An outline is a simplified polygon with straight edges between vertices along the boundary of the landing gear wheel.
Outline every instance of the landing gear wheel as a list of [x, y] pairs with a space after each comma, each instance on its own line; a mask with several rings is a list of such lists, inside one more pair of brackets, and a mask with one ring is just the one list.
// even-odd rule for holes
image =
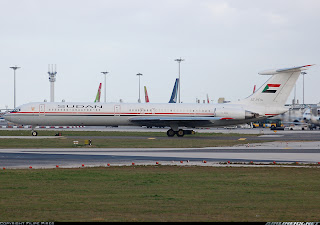
[[175, 132], [171, 129], [170, 128], [167, 132], [167, 136], [169, 137], [173, 137], [175, 134]]
[[184, 135], [184, 130], [180, 129], [177, 133], [178, 138], [179, 137], [183, 137]]
[[32, 131], [32, 136], [37, 136], [39, 134], [35, 131]]

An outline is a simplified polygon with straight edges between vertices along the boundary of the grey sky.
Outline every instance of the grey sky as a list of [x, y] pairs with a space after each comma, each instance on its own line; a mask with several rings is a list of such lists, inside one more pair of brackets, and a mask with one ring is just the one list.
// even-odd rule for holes
[[[1, 97], [0, 108], [13, 107], [13, 71], [8, 67], [16, 65], [21, 67], [17, 72], [17, 105], [35, 101], [50, 100], [50, 87], [47, 74], [48, 64], [57, 64], [57, 80], [55, 84], [55, 101], [94, 101], [99, 83], [105, 81], [101, 71], [109, 71], [107, 78], [107, 101], [118, 102], [120, 98], [125, 102], [138, 102], [138, 73], [142, 73], [141, 82], [141, 95], [144, 103], [143, 85], [147, 86], [150, 102], [164, 103], [169, 101], [175, 79], [178, 75], [178, 63], [173, 60], [181, 57], [186, 60], [181, 63], [181, 101], [192, 104], [197, 99], [206, 99], [206, 93], [214, 103], [220, 97], [225, 97], [227, 101], [244, 98], [251, 94], [254, 85], [261, 86], [269, 76], [257, 75], [262, 70], [309, 64], [316, 64], [305, 77], [305, 103], [318, 103], [320, 99], [318, 92], [320, 81], [319, 65], [320, 53], [319, 41], [320, 1], [316, 0], [233, 0], [164, 0], [160, 1], [140, 0], [57, 0], [53, 1], [39, 0], [0, 0], [0, 70], [1, 80], [0, 93]], [[297, 96], [302, 103], [302, 76], [297, 82]], [[287, 101], [290, 102], [293, 97], [293, 92]]]

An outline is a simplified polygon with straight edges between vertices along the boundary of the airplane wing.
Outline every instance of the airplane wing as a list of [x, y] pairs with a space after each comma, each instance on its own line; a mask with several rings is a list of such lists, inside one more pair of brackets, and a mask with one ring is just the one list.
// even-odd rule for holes
[[211, 125], [217, 121], [226, 120], [231, 120], [234, 118], [214, 117], [190, 117], [192, 116], [184, 117], [169, 117], [151, 116], [143, 117], [138, 116], [140, 117], [136, 117], [129, 119], [129, 120], [133, 123], [140, 126], [172, 126], [173, 124], [178, 126], [193, 127], [198, 127]]

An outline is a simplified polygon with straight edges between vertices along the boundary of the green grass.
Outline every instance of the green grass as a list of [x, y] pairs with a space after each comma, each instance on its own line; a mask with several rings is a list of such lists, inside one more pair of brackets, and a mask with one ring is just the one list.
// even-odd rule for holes
[[[246, 141], [237, 140], [241, 137], [256, 136], [258, 135], [230, 134], [214, 133], [210, 134], [206, 133], [198, 133], [194, 135], [187, 135], [182, 138], [175, 137], [171, 138], [167, 138], [165, 132], [116, 132], [94, 131], [61, 131], [63, 136], [52, 139], [12, 139], [0, 138], [0, 148], [76, 148], [86, 147], [97, 148], [173, 148], [187, 148], [229, 146], [240, 144], [255, 143], [261, 143], [266, 141], [259, 141], [245, 140]], [[31, 136], [30, 131], [22, 130], [16, 130], [12, 131], [0, 131], [0, 136]], [[41, 136], [53, 136], [59, 131], [44, 131], [39, 132]], [[85, 139], [90, 139], [92, 140], [92, 146], [88, 146], [84, 144]], [[123, 138], [113, 138], [101, 139], [94, 137], [104, 136], [111, 137], [119, 136]], [[197, 139], [193, 137], [212, 137], [212, 139]], [[72, 141], [79, 141], [79, 145], [75, 146]], [[223, 140], [224, 137], [232, 138], [229, 140]], [[131, 137], [138, 137], [136, 138], [129, 138]]]
[[140, 221], [144, 222], [149, 221], [159, 222], [174, 221], [178, 222], [189, 221], [320, 221], [320, 200], [319, 189], [320, 183], [319, 168], [242, 168], [190, 167], [168, 166], [131, 166], [127, 167], [65, 169], [19, 170], [6, 170], [0, 171], [0, 221], [120, 221], [129, 222]]
[[[167, 133], [163, 132], [131, 132], [111, 131], [78, 131], [58, 130], [45, 130], [37, 129], [36, 131], [38, 132], [38, 136], [55, 136], [55, 134], [60, 133], [64, 136], [146, 136], [161, 137], [161, 136], [165, 137]], [[31, 136], [31, 130], [0, 130], [0, 136]]]
[[[256, 143], [261, 143], [266, 141], [247, 141], [231, 140], [207, 139], [203, 140], [183, 138], [161, 139], [148, 139], [147, 137], [142, 139], [128, 139], [124, 138], [118, 139], [92, 139], [92, 146], [86, 145], [84, 139], [71, 138], [71, 139], [62, 138], [52, 139], [0, 139], [0, 148], [81, 148], [85, 147], [96, 148], [191, 148], [212, 147], [227, 146], [231, 146], [239, 144]], [[80, 143], [78, 145], [74, 145], [73, 141], [77, 141]]]
[[[44, 130], [38, 129], [37, 132], [38, 132], [38, 136], [56, 136], [54, 135], [60, 132], [63, 136], [128, 136], [159, 137], [167, 137], [166, 132], [136, 132], [114, 131], [79, 131], [57, 130]], [[0, 130], [0, 136], [31, 136], [31, 130]], [[231, 133], [227, 134], [223, 133], [197, 133], [194, 135], [201, 137], [212, 136], [216, 137], [223, 136], [233, 136], [237, 137], [248, 136], [257, 136], [260, 134], [243, 134]], [[193, 135], [187, 135], [185, 137], [195, 136]]]

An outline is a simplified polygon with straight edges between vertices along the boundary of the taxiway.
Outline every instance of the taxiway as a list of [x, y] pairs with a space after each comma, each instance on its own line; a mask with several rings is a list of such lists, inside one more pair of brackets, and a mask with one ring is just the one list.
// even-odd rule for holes
[[[80, 148], [66, 148], [26, 149], [22, 148], [16, 149], [0, 149], [0, 168], [33, 168], [53, 168], [57, 166], [66, 168], [88, 166], [104, 166], [111, 165], [115, 166], [124, 165], [153, 165], [157, 163], [164, 165], [190, 165], [213, 166], [220, 166], [229, 161], [233, 165], [250, 162], [261, 163], [270, 163], [274, 162], [281, 163], [316, 163], [320, 162], [320, 131], [281, 131], [275, 132], [268, 129], [215, 129], [203, 130], [199, 129], [197, 132], [239, 133], [241, 136], [227, 136], [219, 137], [219, 139], [232, 140], [237, 140], [242, 138], [243, 144], [231, 147], [184, 148]], [[30, 139], [53, 138], [65, 138], [80, 139], [101, 138], [105, 139], [120, 138], [146, 138], [148, 137], [116, 136], [98, 136], [92, 137], [84, 136], [74, 137], [49, 136], [51, 137], [39, 136], [35, 137], [31, 136], [2, 136], [1, 138], [19, 138]], [[161, 131], [161, 129], [133, 128], [107, 128], [99, 130], [118, 131]], [[183, 138], [193, 138], [199, 140], [204, 139], [217, 138], [214, 136], [200, 136], [193, 135]], [[270, 142], [255, 144], [246, 144], [246, 140], [265, 140]], [[168, 137], [157, 137], [157, 139], [173, 139]], [[95, 130], [92, 128], [80, 129], [83, 130]], [[260, 134], [256, 136], [251, 136], [247, 134]], [[58, 131], [63, 133], [63, 128]]]

